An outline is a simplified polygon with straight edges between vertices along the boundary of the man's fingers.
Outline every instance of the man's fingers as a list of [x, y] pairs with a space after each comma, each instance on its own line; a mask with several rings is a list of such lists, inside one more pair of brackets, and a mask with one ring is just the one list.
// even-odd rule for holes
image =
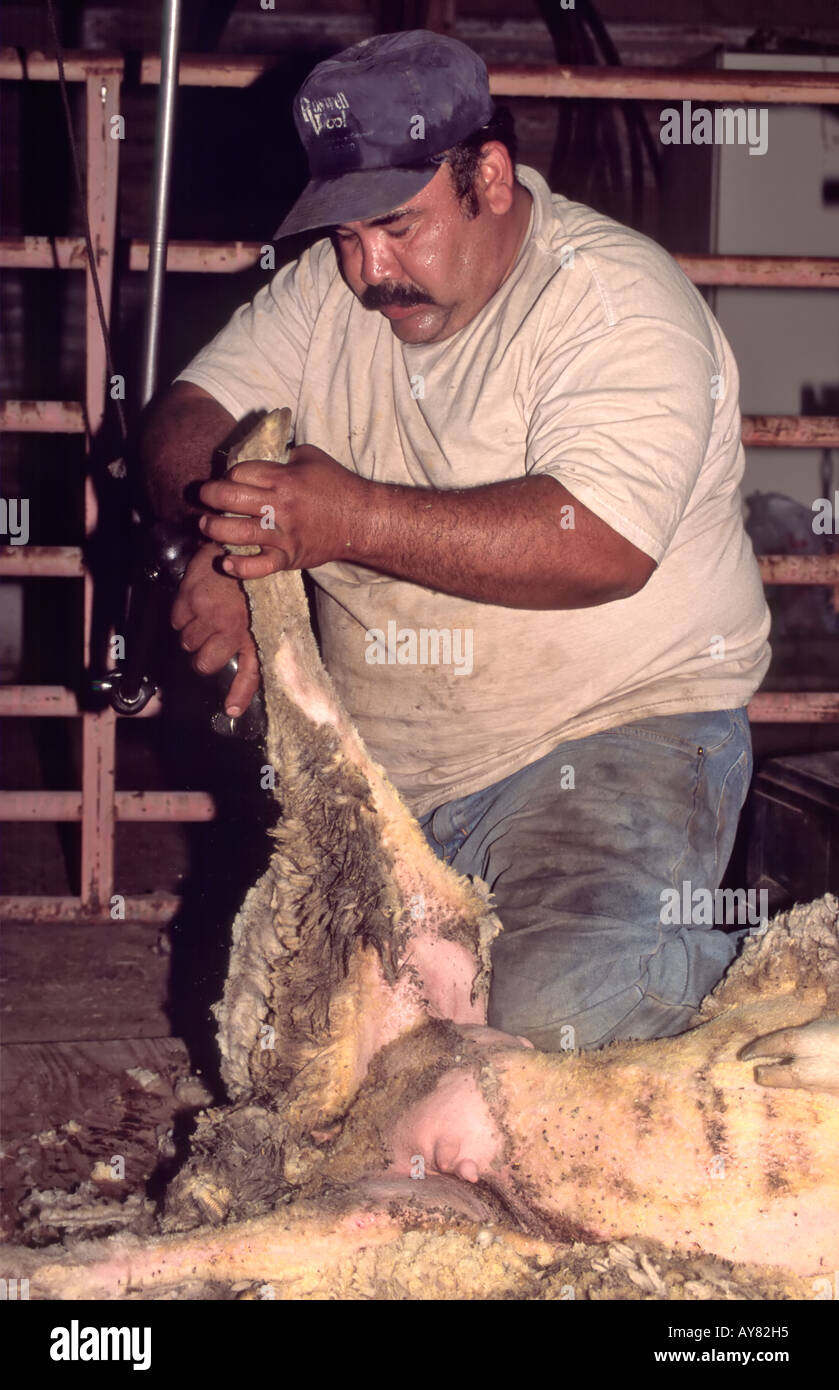
[[221, 543], [240, 545], [261, 545], [266, 543], [270, 534], [263, 528], [258, 520], [245, 517], [209, 516], [202, 517], [201, 528], [204, 534]]
[[278, 473], [284, 471], [286, 466], [277, 463], [264, 460], [247, 460], [233, 466], [225, 476], [225, 480], [231, 480], [238, 484], [254, 486], [264, 488], [270, 488], [275, 485]]
[[192, 666], [200, 675], [209, 675], [218, 672], [237, 652], [237, 641], [228, 634], [215, 632], [203, 644], [193, 657]]
[[170, 622], [173, 629], [179, 631], [185, 628], [190, 621], [194, 619], [195, 615], [192, 604], [185, 596], [182, 587], [178, 593], [170, 611]]
[[240, 650], [238, 660], [238, 669], [225, 700], [225, 712], [234, 718], [246, 710], [259, 686], [260, 677], [257, 653], [253, 641], [249, 640], [247, 644]]
[[215, 511], [241, 513], [248, 515], [258, 515], [260, 508], [266, 504], [266, 488], [260, 488], [250, 484], [232, 481], [229, 475], [224, 478], [209, 481], [202, 485], [199, 492], [202, 503]]
[[223, 560], [223, 571], [240, 579], [255, 579], [267, 577], [271, 573], [284, 571], [289, 567], [287, 553], [273, 548], [270, 552], [266, 551], [259, 555], [248, 556], [232, 555]]
[[185, 652], [197, 652], [216, 630], [216, 624], [206, 617], [196, 616], [178, 625], [173, 622], [180, 632], [180, 645]]

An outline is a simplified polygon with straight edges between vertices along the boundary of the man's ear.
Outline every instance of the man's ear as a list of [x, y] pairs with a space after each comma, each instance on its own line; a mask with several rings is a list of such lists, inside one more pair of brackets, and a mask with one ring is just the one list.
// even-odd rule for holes
[[481, 162], [477, 177], [479, 190], [484, 196], [491, 211], [496, 215], [503, 215], [510, 211], [514, 200], [514, 188], [515, 176], [513, 163], [505, 145], [498, 141], [490, 141], [481, 148]]

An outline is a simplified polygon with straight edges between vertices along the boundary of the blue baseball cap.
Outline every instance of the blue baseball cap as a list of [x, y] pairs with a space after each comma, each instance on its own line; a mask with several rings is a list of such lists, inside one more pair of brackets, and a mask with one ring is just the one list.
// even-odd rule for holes
[[301, 87], [294, 101], [294, 121], [309, 162], [310, 182], [274, 234], [276, 238], [317, 227], [373, 218], [391, 211], [426, 186], [440, 167], [439, 155], [489, 122], [494, 110], [485, 63], [473, 50], [454, 38], [428, 31], [418, 30], [373, 36], [318, 64]]

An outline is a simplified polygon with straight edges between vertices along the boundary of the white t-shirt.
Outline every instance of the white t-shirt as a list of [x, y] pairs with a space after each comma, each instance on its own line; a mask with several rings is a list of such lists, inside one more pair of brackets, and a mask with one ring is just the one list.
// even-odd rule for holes
[[474, 320], [442, 343], [402, 345], [382, 315], [364, 309], [342, 279], [330, 240], [321, 240], [275, 276], [192, 361], [179, 378], [200, 385], [235, 417], [288, 404], [294, 413], [296, 443], [314, 444], [366, 479], [446, 490], [545, 473], [658, 564], [646, 587], [628, 599], [571, 611], [529, 611], [467, 601], [339, 561], [313, 569], [324, 662], [365, 742], [417, 815], [492, 783], [546, 754], [560, 741], [657, 715], [743, 706], [758, 687], [769, 664], [769, 615], [753, 550], [742, 524], [739, 485], [744, 467], [736, 365], [726, 339], [702, 298], [668, 254], [650, 239], [580, 204], [553, 194], [537, 171], [518, 165], [516, 174], [534, 198], [530, 226], [511, 274]]

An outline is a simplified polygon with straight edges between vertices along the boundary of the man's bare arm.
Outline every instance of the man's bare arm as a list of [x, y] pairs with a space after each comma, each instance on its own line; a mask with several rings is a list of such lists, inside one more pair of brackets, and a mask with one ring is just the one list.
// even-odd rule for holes
[[139, 446], [146, 495], [154, 513], [160, 520], [178, 521], [195, 514], [197, 507], [185, 499], [184, 492], [189, 484], [210, 479], [214, 452], [235, 427], [235, 418], [202, 388], [187, 382], [176, 382], [151, 406], [142, 429]]
[[[197, 507], [184, 496], [187, 486], [210, 479], [214, 452], [235, 427], [235, 418], [209, 394], [193, 383], [175, 382], [150, 409], [141, 434], [139, 448], [146, 497], [158, 519], [179, 522], [195, 516]], [[258, 658], [249, 627], [247, 603], [240, 583], [217, 568], [224, 553], [223, 547], [211, 542], [202, 545], [189, 565], [172, 609], [171, 623], [180, 633], [181, 646], [192, 655], [192, 666], [203, 675], [219, 671], [235, 655], [238, 659], [238, 670], [224, 703], [229, 715], [238, 715], [248, 706], [259, 684]]]
[[553, 477], [536, 476], [463, 490], [438, 491], [374, 484], [370, 488], [364, 523], [346, 554], [352, 560], [452, 595], [513, 608], [550, 610], [583, 608], [629, 597], [643, 587], [655, 569], [654, 561], [601, 520]]

